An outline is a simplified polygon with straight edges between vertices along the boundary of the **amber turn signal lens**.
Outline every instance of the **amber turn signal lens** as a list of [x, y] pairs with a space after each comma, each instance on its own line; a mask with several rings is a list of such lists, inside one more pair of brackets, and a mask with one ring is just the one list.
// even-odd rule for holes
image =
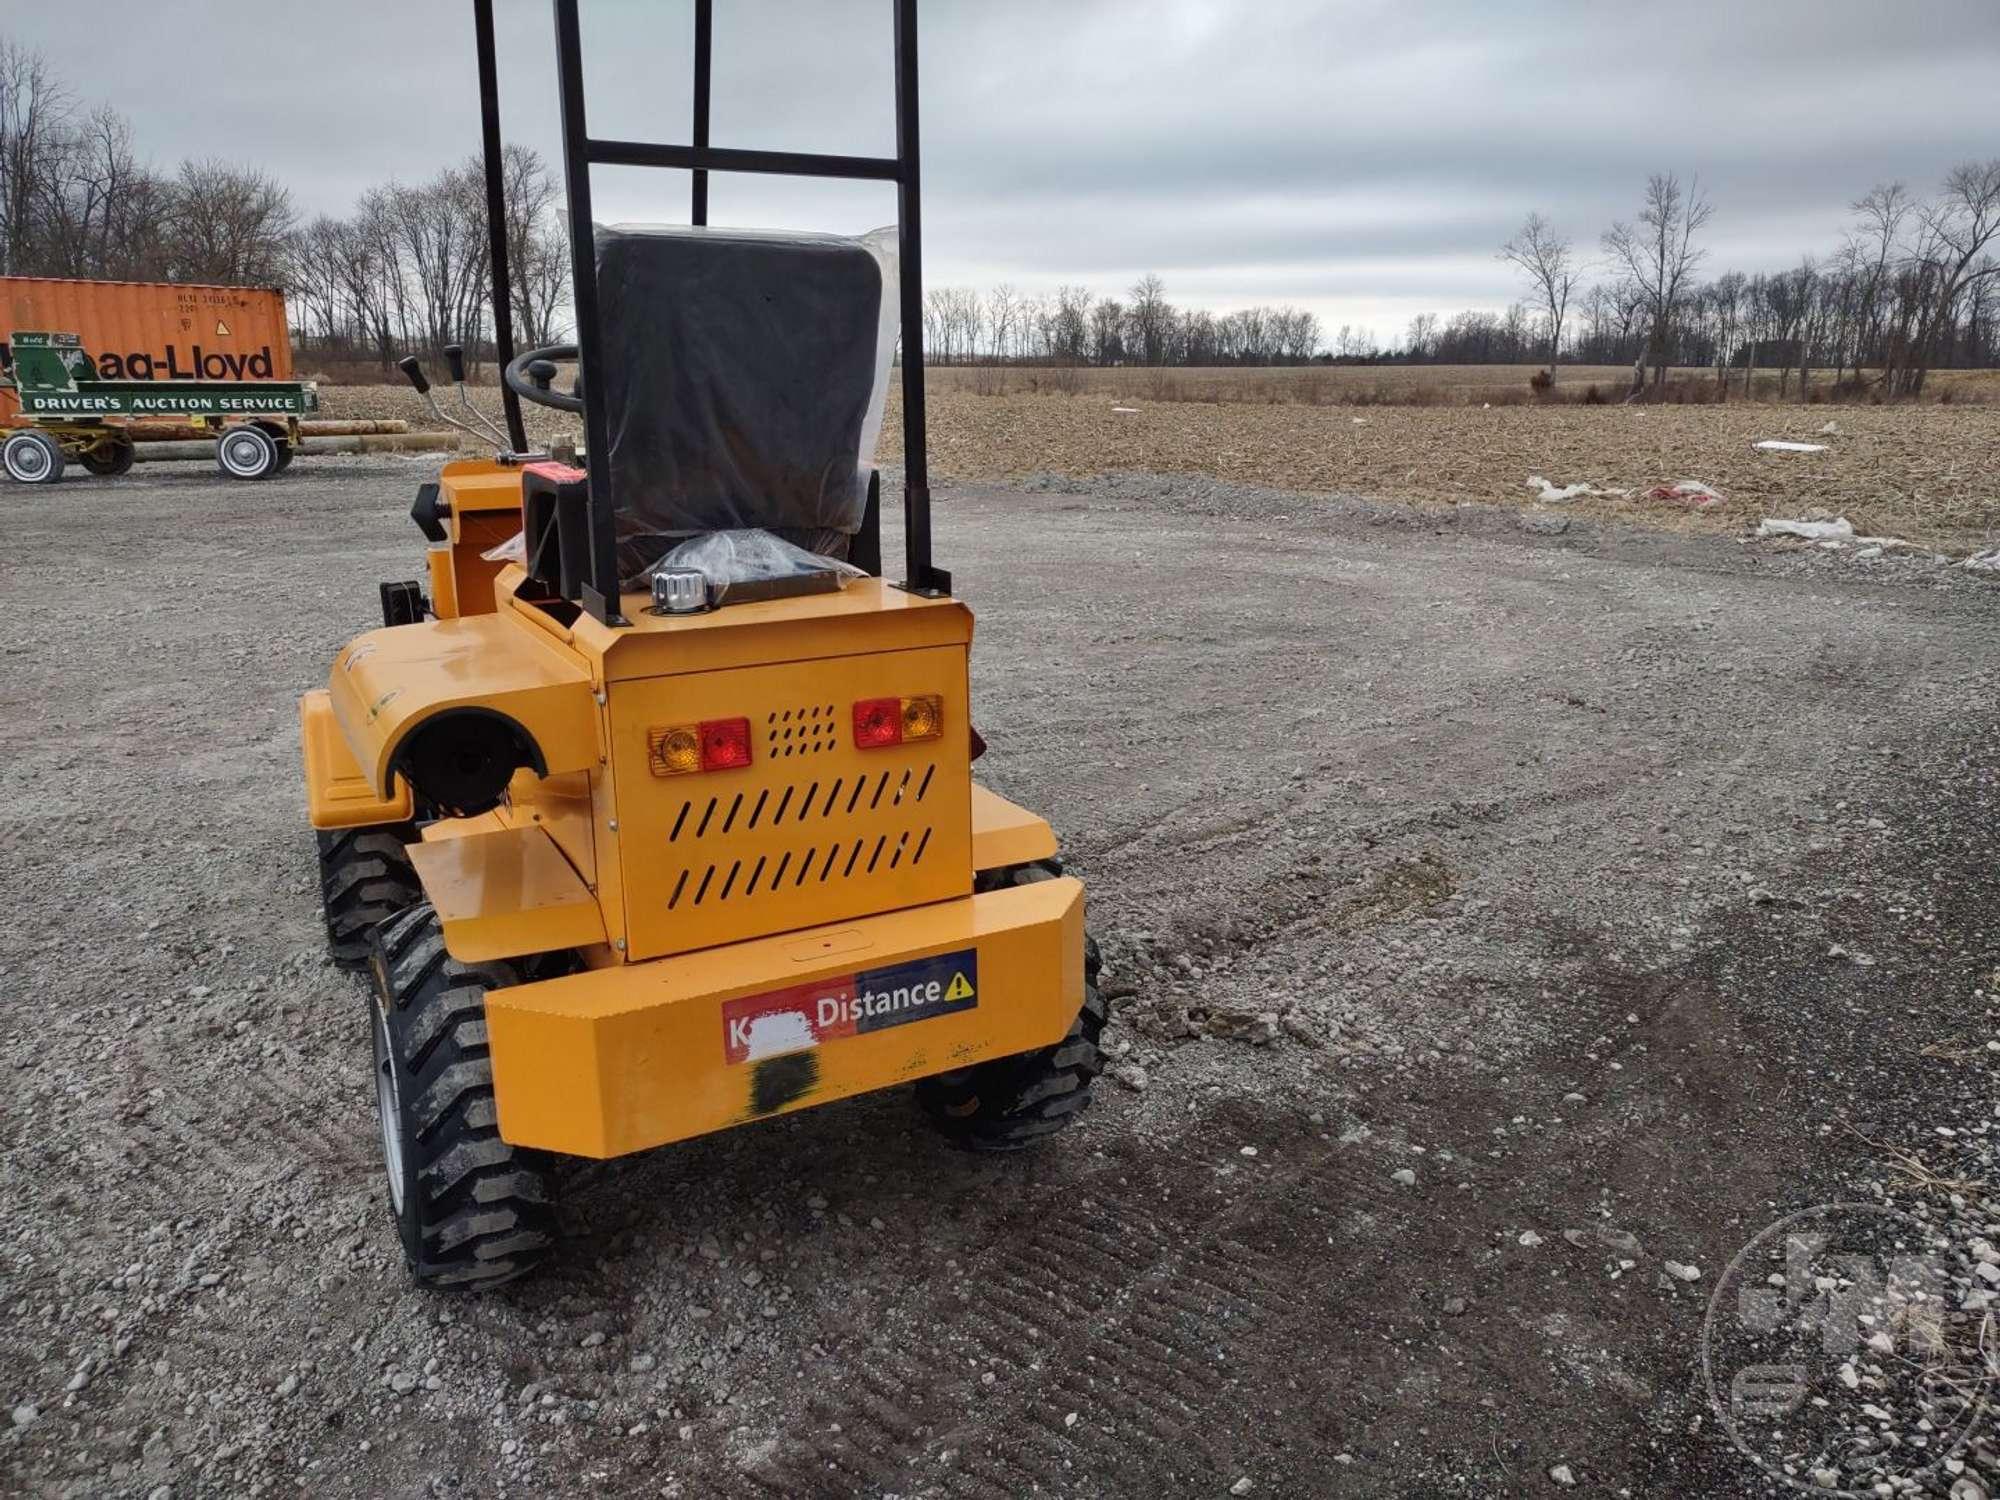
[[941, 732], [941, 698], [936, 695], [924, 695], [901, 699], [901, 737], [905, 742], [938, 738]]
[[699, 737], [695, 726], [675, 726], [648, 731], [650, 768], [657, 775], [674, 775], [692, 773], [702, 769]]

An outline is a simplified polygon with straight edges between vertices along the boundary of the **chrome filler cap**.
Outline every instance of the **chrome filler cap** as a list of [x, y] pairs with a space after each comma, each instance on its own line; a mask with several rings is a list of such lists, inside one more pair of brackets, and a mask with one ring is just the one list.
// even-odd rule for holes
[[665, 568], [655, 572], [652, 578], [652, 592], [655, 612], [661, 614], [683, 614], [704, 611], [708, 606], [707, 583], [706, 575], [698, 569], [682, 568]]

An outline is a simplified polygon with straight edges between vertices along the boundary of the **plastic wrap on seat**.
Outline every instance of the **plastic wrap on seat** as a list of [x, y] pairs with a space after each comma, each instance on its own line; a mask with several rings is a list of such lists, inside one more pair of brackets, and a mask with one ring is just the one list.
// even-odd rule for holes
[[867, 576], [862, 570], [838, 558], [813, 552], [762, 529], [734, 529], [704, 534], [681, 542], [645, 570], [643, 579], [663, 570], [690, 569], [701, 572], [707, 580], [709, 602], [717, 606], [743, 599], [783, 594], [783, 584], [817, 585], [820, 592], [844, 587], [850, 579]]
[[672, 226], [619, 226], [598, 228], [595, 241], [603, 351], [600, 370], [587, 372], [606, 411], [611, 498], [621, 543], [621, 571], [630, 579], [687, 536], [728, 530], [767, 529], [822, 553], [844, 553], [865, 512], [868, 464], [880, 429], [896, 326], [892, 231], [858, 239], [839, 236]]

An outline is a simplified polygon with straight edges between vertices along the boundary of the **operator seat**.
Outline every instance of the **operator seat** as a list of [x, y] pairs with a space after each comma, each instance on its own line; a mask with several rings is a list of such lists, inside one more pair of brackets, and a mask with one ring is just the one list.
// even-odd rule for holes
[[867, 485], [862, 444], [879, 426], [887, 363], [882, 326], [886, 293], [884, 265], [866, 243], [849, 238], [680, 226], [599, 228], [595, 242], [602, 352], [589, 377], [606, 412], [611, 499], [618, 525], [621, 573], [629, 580], [689, 536], [731, 528], [760, 527], [816, 553], [843, 559], [863, 517]]

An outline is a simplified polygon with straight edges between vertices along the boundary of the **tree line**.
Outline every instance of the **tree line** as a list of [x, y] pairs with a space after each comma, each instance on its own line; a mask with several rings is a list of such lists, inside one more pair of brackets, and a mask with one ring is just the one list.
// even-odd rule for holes
[[1043, 363], [1070, 365], [1274, 365], [1304, 363], [1319, 356], [1323, 335], [1317, 314], [1294, 307], [1253, 307], [1223, 314], [1178, 308], [1169, 302], [1160, 276], [1142, 275], [1123, 300], [1067, 284], [1048, 294], [1030, 294], [1004, 282], [986, 294], [964, 287], [937, 287], [926, 292], [924, 310], [925, 359], [936, 364]]
[[1344, 324], [1328, 339], [1311, 311], [1269, 307], [1219, 315], [1169, 304], [1160, 277], [1145, 275], [1123, 300], [1069, 285], [1039, 297], [1003, 283], [985, 295], [964, 287], [934, 288], [925, 297], [926, 354], [936, 363], [1025, 362], [1085, 365], [1257, 365], [1307, 362], [1484, 364], [1540, 362], [1638, 366], [1656, 386], [1672, 366], [1714, 368], [1719, 382], [1761, 368], [1778, 372], [1783, 395], [1795, 371], [1832, 369], [1836, 379], [1867, 377], [1892, 395], [1917, 395], [1927, 369], [2000, 366], [2000, 159], [1953, 168], [1934, 197], [1921, 200], [1900, 182], [1877, 187], [1853, 204], [1856, 220], [1835, 250], [1778, 272], [1697, 277], [1707, 255], [1699, 240], [1714, 212], [1698, 184], [1667, 173], [1650, 177], [1638, 216], [1603, 232], [1600, 259], [1588, 262], [1543, 214], [1533, 213], [1498, 253], [1521, 274], [1531, 294], [1500, 312], [1478, 309], [1414, 317], [1401, 343], [1379, 344], [1371, 331]]
[[110, 279], [277, 284], [285, 273], [285, 237], [293, 218], [288, 192], [270, 177], [213, 160], [188, 158], [166, 173], [139, 162], [130, 123], [108, 105], [84, 109], [41, 56], [0, 38], [0, 274]]
[[[476, 156], [415, 186], [393, 183], [366, 191], [349, 217], [318, 216], [287, 234], [285, 251], [295, 342], [329, 356], [372, 359], [385, 369], [402, 353], [463, 345], [475, 366], [491, 339], [491, 263], [483, 166]], [[567, 241], [554, 214], [560, 188], [537, 152], [511, 144], [503, 150], [510, 290], [515, 341], [521, 349], [555, 344], [566, 337], [569, 270]]]
[[1919, 198], [1900, 182], [1877, 186], [1850, 205], [1855, 218], [1836, 249], [1774, 274], [1723, 273], [1705, 281], [1696, 277], [1707, 256], [1699, 240], [1714, 211], [1698, 182], [1664, 172], [1650, 177], [1637, 219], [1610, 225], [1600, 240], [1606, 277], [1576, 295], [1587, 268], [1573, 246], [1541, 213], [1531, 213], [1500, 252], [1530, 287], [1530, 299], [1502, 316], [1467, 312], [1442, 325], [1427, 315], [1412, 321], [1406, 346], [1409, 357], [1455, 363], [1538, 357], [1551, 367], [1564, 356], [1580, 363], [1634, 363], [1636, 387], [1648, 372], [1657, 387], [1671, 365], [1713, 367], [1725, 388], [1732, 370], [1741, 368], [1746, 389], [1758, 364], [1779, 369], [1781, 396], [1796, 368], [1802, 394], [1814, 368], [1872, 384], [1888, 395], [1920, 395], [1928, 369], [2000, 365], [2000, 158], [1954, 166], [1930, 198]]
[[[1782, 372], [1832, 368], [1837, 377], [1866, 370], [1891, 395], [1919, 394], [1929, 368], [2000, 365], [2000, 159], [1956, 166], [1928, 198], [1898, 183], [1877, 187], [1853, 204], [1856, 220], [1837, 247], [1780, 272], [1702, 276], [1713, 206], [1698, 184], [1667, 172], [1650, 177], [1637, 216], [1605, 229], [1594, 261], [1538, 212], [1499, 250], [1530, 291], [1506, 310], [1418, 315], [1401, 343], [1379, 348], [1372, 331], [1345, 324], [1330, 335], [1310, 309], [1260, 306], [1224, 313], [1173, 305], [1159, 276], [1144, 274], [1120, 297], [1069, 284], [1041, 294], [1004, 283], [989, 290], [936, 286], [925, 294], [926, 357], [939, 364], [1274, 365], [1313, 361], [1483, 363], [1542, 361], [1643, 366], [1657, 385], [1671, 366]], [[295, 341], [330, 358], [367, 358], [386, 369], [396, 355], [459, 343], [476, 354], [490, 343], [489, 255], [483, 175], [476, 157], [412, 186], [393, 182], [365, 192], [350, 214], [300, 220], [285, 186], [261, 171], [200, 158], [163, 171], [139, 160], [130, 123], [108, 106], [85, 107], [38, 53], [0, 39], [0, 274], [282, 286], [290, 295]], [[507, 231], [516, 337], [523, 346], [559, 342], [568, 326], [568, 250], [556, 212], [560, 187], [538, 154], [517, 144], [506, 149]]]

